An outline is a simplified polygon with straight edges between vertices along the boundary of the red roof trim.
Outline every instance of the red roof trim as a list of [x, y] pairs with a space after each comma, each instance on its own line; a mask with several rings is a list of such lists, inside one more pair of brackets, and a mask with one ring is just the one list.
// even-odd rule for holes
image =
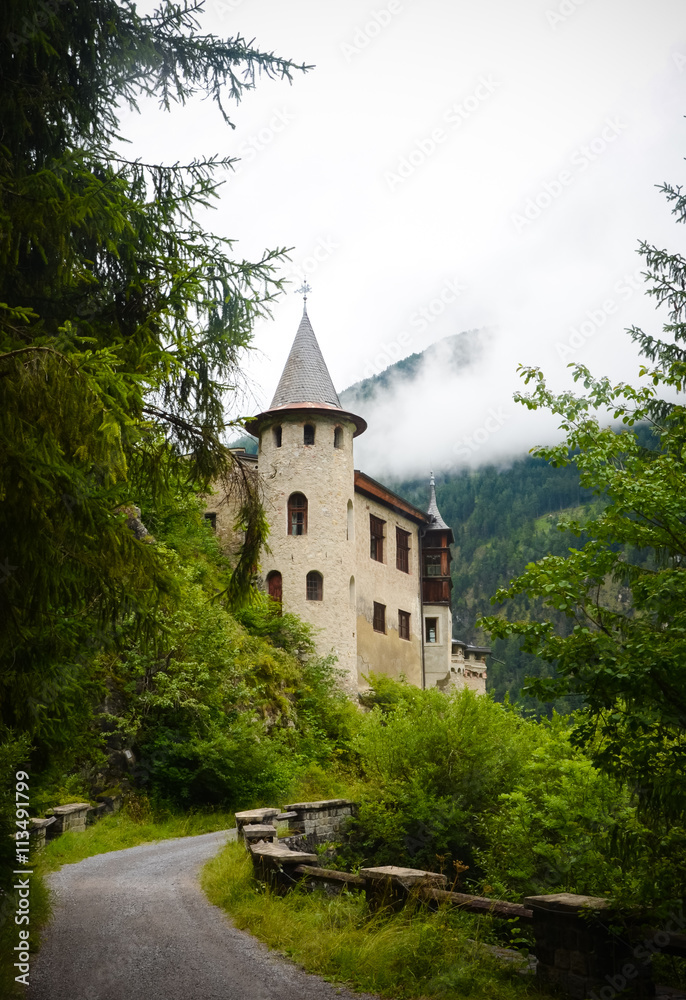
[[358, 470], [355, 470], [355, 490], [375, 500], [385, 506], [421, 525], [429, 524], [428, 515], [414, 506], [404, 499]]

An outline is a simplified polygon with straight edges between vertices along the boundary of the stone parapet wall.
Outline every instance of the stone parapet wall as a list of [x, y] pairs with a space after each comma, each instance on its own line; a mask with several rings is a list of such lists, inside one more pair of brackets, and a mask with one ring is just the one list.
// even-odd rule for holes
[[584, 1000], [589, 997], [599, 1000], [609, 1000], [620, 993], [628, 1000], [650, 1000], [655, 994], [650, 962], [639, 962], [635, 955], [630, 929], [623, 927], [621, 934], [613, 933], [613, 924], [618, 923], [606, 899], [563, 893], [551, 895], [527, 897], [523, 903], [532, 909], [537, 963], [537, 976], [544, 988], [558, 988], [574, 1000]]
[[286, 811], [295, 815], [289, 819], [289, 837], [306, 838], [308, 844], [312, 846], [337, 839], [342, 835], [346, 821], [356, 814], [356, 804], [350, 800], [342, 799], [333, 799], [311, 802], [290, 804], [284, 807]]
[[91, 808], [90, 803], [73, 803], [67, 805], [54, 807], [51, 811], [55, 821], [47, 830], [49, 838], [55, 837], [67, 831], [78, 832], [84, 832], [86, 828], [86, 822], [88, 813]]

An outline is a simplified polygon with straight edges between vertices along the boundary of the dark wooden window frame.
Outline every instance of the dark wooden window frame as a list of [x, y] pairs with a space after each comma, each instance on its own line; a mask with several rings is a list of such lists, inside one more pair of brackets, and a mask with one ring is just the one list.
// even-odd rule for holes
[[377, 602], [373, 602], [373, 627], [376, 632], [385, 633], [386, 631], [386, 606]]
[[380, 562], [384, 562], [384, 542], [386, 522], [374, 515], [370, 514], [370, 557], [376, 561]]
[[289, 535], [306, 535], [308, 530], [308, 504], [307, 497], [303, 494], [299, 492], [295, 492], [289, 497], [287, 515], [288, 520], [287, 525]]
[[396, 526], [396, 568], [406, 573], [410, 572], [409, 564], [410, 542], [411, 533], [404, 530]]
[[431, 577], [439, 576], [443, 575], [442, 570], [442, 556], [440, 552], [424, 552], [424, 575]]
[[399, 609], [398, 612], [398, 634], [401, 639], [410, 640], [410, 622], [411, 618], [410, 613]]

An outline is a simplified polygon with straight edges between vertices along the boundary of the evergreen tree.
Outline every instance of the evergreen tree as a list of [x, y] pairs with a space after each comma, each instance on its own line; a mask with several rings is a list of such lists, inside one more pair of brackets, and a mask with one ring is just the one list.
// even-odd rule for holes
[[[102, 646], [123, 614], [134, 615], [143, 627], [159, 595], [174, 585], [163, 558], [140, 522], [135, 505], [141, 495], [162, 495], [181, 474], [196, 491], [229, 472], [224, 436], [224, 394], [235, 385], [241, 350], [248, 344], [254, 319], [266, 312], [280, 285], [274, 272], [283, 250], [268, 251], [257, 261], [235, 259], [230, 241], [204, 232], [194, 213], [217, 197], [218, 170], [230, 168], [230, 157], [163, 166], [124, 159], [119, 151], [118, 108], [153, 95], [167, 111], [199, 94], [212, 97], [225, 124], [231, 126], [226, 101], [238, 101], [260, 76], [292, 78], [294, 63], [258, 50], [239, 36], [226, 40], [198, 32], [202, 3], [162, 1], [155, 14], [141, 17], [130, 0], [5, 0], [0, 8], [0, 604], [1, 722], [27, 731], [56, 713], [69, 712], [86, 688], [92, 651]], [[266, 526], [247, 475], [242, 510], [247, 543], [233, 579], [233, 598], [246, 591]]]

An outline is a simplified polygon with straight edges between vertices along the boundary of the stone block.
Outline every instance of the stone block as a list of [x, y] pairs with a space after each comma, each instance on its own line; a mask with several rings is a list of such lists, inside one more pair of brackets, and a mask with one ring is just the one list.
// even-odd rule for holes
[[564, 973], [559, 976], [557, 981], [559, 985], [572, 1000], [585, 1000], [589, 994], [589, 981], [584, 977], [568, 973]]
[[648, 1000], [655, 995], [650, 968], [645, 966], [637, 977], [628, 978], [623, 976], [622, 969], [634, 961], [631, 940], [631, 927], [624, 927], [618, 936], [612, 932], [613, 916], [607, 899], [563, 893], [547, 896], [527, 897], [523, 903], [532, 909], [535, 941], [534, 952], [538, 959], [537, 976], [544, 983], [556, 984], [573, 1000], [582, 1000], [592, 994], [599, 996], [609, 983], [622, 983], [615, 990], [628, 1000]]
[[570, 954], [566, 949], [560, 948], [556, 948], [554, 955], [554, 966], [560, 970], [566, 970], [570, 968]]
[[96, 796], [96, 801], [105, 805], [104, 813], [115, 813], [119, 811], [123, 804], [123, 795], [119, 794], [110, 795], [106, 794], [103, 794]]
[[246, 846], [260, 842], [271, 843], [275, 840], [277, 833], [276, 829], [273, 825], [267, 824], [245, 824], [240, 831]]
[[256, 809], [238, 812], [235, 815], [237, 831], [240, 832], [245, 825], [252, 824], [268, 823], [281, 813], [281, 809], [270, 807]]
[[293, 873], [293, 869], [299, 865], [316, 865], [317, 859], [316, 854], [302, 851], [294, 851], [278, 843], [267, 843], [261, 842], [250, 847], [255, 875], [259, 880], [269, 885], [275, 891], [280, 894], [284, 894], [298, 882], [299, 878]]
[[29, 829], [29, 840], [32, 847], [37, 848], [43, 847], [46, 842], [47, 831], [55, 822], [54, 816], [46, 818], [31, 818]]
[[74, 803], [55, 807], [50, 811], [54, 817], [55, 821], [48, 829], [48, 835], [50, 838], [55, 837], [65, 832], [84, 832], [86, 827], [86, 820], [89, 809], [91, 808], [89, 803]]
[[99, 802], [96, 806], [89, 808], [87, 815], [87, 823], [90, 825], [96, 822], [104, 816], [106, 812], [106, 804], [103, 802]]
[[585, 954], [579, 951], [572, 951], [570, 954], [570, 963], [569, 967], [572, 974], [579, 976], [586, 977], [588, 974], [588, 963]]
[[398, 910], [404, 906], [408, 896], [412, 890], [427, 887], [445, 889], [447, 882], [446, 876], [432, 872], [395, 866], [382, 866], [360, 869], [359, 875], [366, 880], [366, 899], [371, 909], [376, 910], [383, 908]]

